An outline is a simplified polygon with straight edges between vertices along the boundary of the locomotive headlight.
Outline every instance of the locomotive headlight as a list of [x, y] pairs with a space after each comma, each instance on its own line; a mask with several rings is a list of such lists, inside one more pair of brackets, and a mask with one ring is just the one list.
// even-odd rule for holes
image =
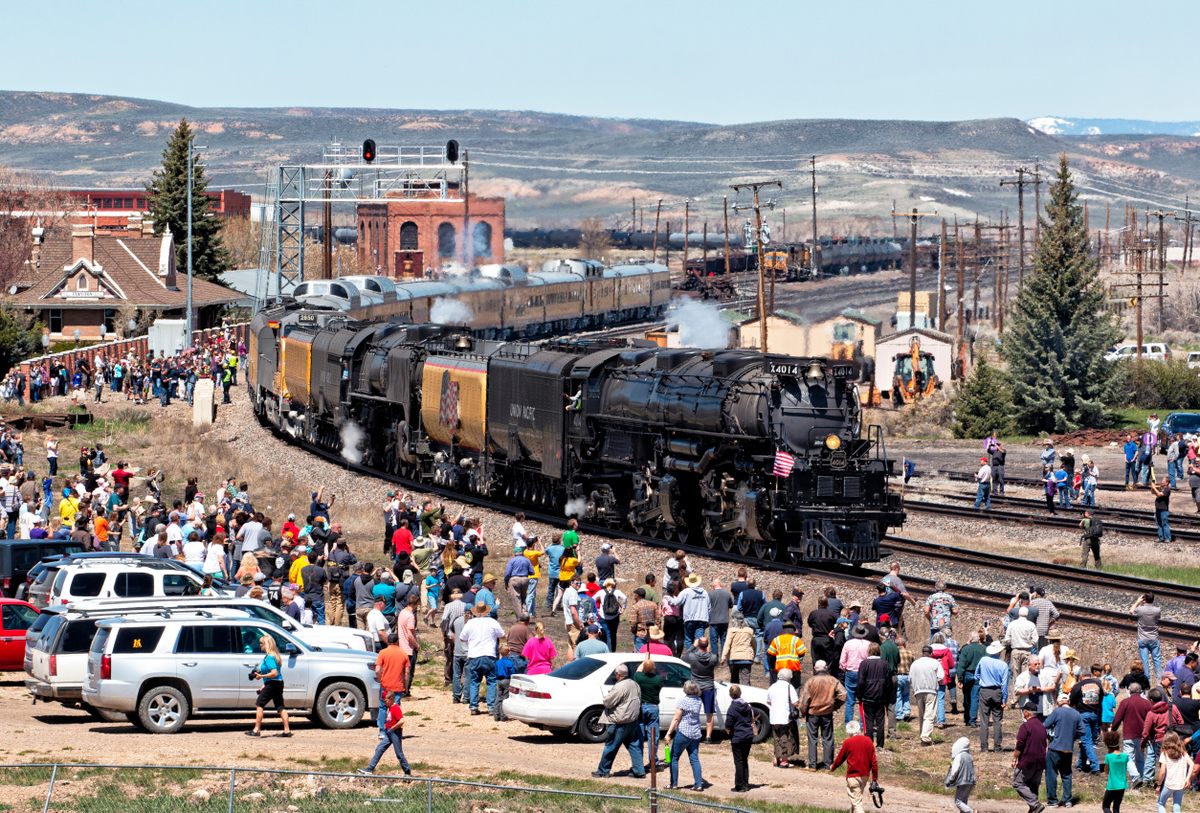
[[829, 451], [834, 451], [840, 448], [842, 442], [840, 437], [835, 434], [830, 434], [824, 439], [824, 444]]

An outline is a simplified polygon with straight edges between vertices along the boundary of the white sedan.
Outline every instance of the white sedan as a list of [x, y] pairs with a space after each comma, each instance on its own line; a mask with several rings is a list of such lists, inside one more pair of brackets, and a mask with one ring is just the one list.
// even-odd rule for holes
[[[607, 727], [600, 722], [603, 698], [615, 683], [615, 669], [618, 664], [627, 664], [631, 674], [644, 663], [645, 655], [630, 653], [606, 653], [577, 659], [550, 673], [537, 675], [517, 674], [510, 679], [510, 693], [503, 706], [504, 714], [536, 728], [569, 732], [588, 742], [603, 742]], [[659, 704], [661, 729], [664, 734], [674, 715], [677, 703], [684, 697], [683, 684], [692, 677], [690, 667], [678, 658], [656, 655], [652, 657], [664, 681]], [[757, 742], [763, 742], [770, 736], [766, 690], [742, 685], [742, 697], [754, 710], [758, 732]], [[714, 733], [724, 730], [724, 714], [730, 705], [729, 682], [716, 681], [716, 711], [714, 717]]]

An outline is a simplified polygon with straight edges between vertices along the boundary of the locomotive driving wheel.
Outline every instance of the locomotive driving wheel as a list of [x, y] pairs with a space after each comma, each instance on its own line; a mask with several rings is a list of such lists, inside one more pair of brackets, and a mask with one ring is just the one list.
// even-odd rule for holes
[[720, 539], [717, 523], [710, 517], [706, 517], [703, 521], [702, 530], [702, 538], [706, 547], [710, 550], [715, 550], [718, 546]]
[[758, 560], [766, 562], [775, 561], [777, 554], [777, 550], [775, 544], [769, 541], [754, 541], [752, 546], [753, 552], [753, 556]]
[[740, 534], [731, 541], [736, 544], [737, 552], [743, 557], [749, 557], [752, 549], [752, 544], [750, 539], [744, 534]]

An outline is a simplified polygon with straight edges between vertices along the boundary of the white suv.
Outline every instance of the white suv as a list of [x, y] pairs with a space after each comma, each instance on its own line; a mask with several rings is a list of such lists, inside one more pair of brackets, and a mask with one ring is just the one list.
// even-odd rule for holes
[[203, 583], [202, 577], [189, 570], [180, 569], [177, 564], [153, 559], [97, 560], [62, 565], [58, 570], [46, 597], [46, 606], [69, 603], [83, 599], [110, 598], [143, 598], [198, 595]]
[[69, 607], [82, 611], [117, 610], [124, 612], [151, 612], [163, 608], [174, 610], [224, 608], [244, 611], [251, 616], [274, 624], [291, 633], [313, 647], [337, 647], [369, 652], [374, 652], [372, 637], [365, 631], [348, 627], [332, 625], [302, 625], [282, 610], [266, 602], [255, 599], [219, 596], [210, 597], [194, 596], [180, 596], [151, 599], [97, 599], [74, 602]]
[[274, 637], [283, 660], [284, 702], [289, 711], [312, 715], [322, 726], [344, 730], [358, 725], [378, 703], [379, 687], [374, 672], [375, 654], [341, 649], [316, 650], [271, 623], [255, 619], [147, 617], [101, 620], [89, 654], [82, 701], [102, 711], [122, 713], [135, 725], [152, 733], [176, 733], [194, 715], [253, 714], [260, 682], [249, 680], [249, 672], [261, 663], [260, 638]]

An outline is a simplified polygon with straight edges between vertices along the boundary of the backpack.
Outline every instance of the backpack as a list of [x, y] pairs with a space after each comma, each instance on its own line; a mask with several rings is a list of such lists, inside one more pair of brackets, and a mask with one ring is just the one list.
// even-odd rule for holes
[[597, 605], [594, 598], [588, 595], [584, 590], [580, 589], [579, 594], [579, 605], [578, 610], [580, 618], [585, 623], [591, 619], [598, 617], [599, 614]]
[[603, 612], [604, 616], [608, 618], [619, 616], [620, 612], [620, 603], [616, 596], [615, 591], [606, 591], [602, 603]]
[[1089, 537], [1095, 539], [1099, 539], [1103, 536], [1104, 530], [1103, 524], [1100, 518], [1094, 516], [1090, 518], [1089, 529]]

